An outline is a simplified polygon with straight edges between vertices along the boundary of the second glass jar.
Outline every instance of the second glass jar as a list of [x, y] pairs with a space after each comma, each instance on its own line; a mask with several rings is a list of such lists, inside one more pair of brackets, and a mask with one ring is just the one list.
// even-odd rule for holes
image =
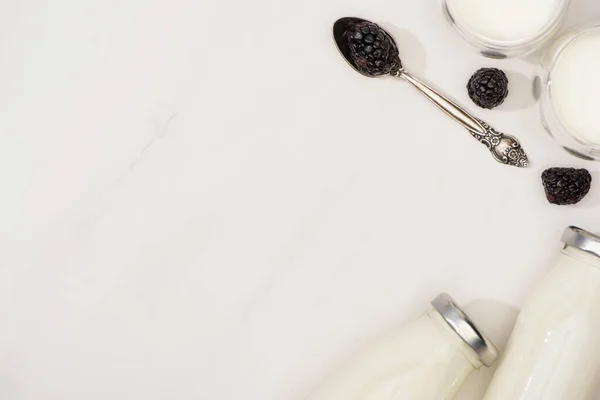
[[598, 91], [600, 91], [600, 78], [597, 73], [600, 68], [600, 25], [583, 27], [574, 30], [562, 36], [550, 47], [543, 58], [542, 66], [544, 74], [542, 78], [543, 88], [542, 96], [540, 100], [543, 125], [546, 129], [562, 147], [570, 153], [581, 158], [589, 160], [600, 160], [600, 128]]

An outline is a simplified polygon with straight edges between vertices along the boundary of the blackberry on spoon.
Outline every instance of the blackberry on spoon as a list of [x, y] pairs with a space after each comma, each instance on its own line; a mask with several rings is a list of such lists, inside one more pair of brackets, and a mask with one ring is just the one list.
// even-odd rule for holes
[[394, 42], [384, 30], [380, 29], [378, 25], [367, 21], [352, 25], [348, 30], [346, 34], [348, 39], [350, 54], [357, 68], [362, 72], [370, 76], [378, 76], [390, 74], [390, 72], [401, 67], [399, 52]]

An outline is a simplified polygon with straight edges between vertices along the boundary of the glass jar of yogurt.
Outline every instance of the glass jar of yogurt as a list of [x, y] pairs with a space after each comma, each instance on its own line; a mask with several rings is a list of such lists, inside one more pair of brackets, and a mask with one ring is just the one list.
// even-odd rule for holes
[[575, 227], [568, 227], [563, 234], [564, 247], [555, 266], [543, 279], [525, 302], [499, 366], [483, 400], [587, 400], [592, 399], [597, 392], [600, 377], [600, 237]]
[[600, 86], [600, 77], [598, 73], [600, 69], [600, 25], [578, 29], [568, 33], [556, 41], [554, 45], [549, 48], [543, 59], [543, 92], [540, 100], [542, 119], [545, 128], [558, 142], [565, 149], [572, 154], [588, 160], [600, 160], [600, 154]]
[[441, 0], [443, 11], [451, 25], [462, 38], [475, 47], [485, 56], [493, 58], [505, 58], [522, 56], [539, 49], [559, 28], [571, 0]]
[[432, 301], [433, 308], [422, 317], [406, 325], [386, 339], [350, 360], [340, 371], [332, 376], [308, 399], [313, 400], [450, 400], [455, 396], [470, 373], [483, 365], [492, 366], [498, 355], [496, 348], [452, 299], [448, 294], [441, 294]]

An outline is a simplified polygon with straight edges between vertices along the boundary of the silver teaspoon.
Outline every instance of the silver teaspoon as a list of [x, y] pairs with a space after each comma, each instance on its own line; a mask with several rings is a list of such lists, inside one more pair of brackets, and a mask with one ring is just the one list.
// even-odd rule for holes
[[[397, 46], [392, 36], [382, 28], [378, 26], [379, 31], [388, 36], [390, 46], [381, 50], [387, 51], [391, 48], [390, 53], [394, 58], [387, 67], [377, 68], [381, 65], [373, 66], [377, 74], [369, 73], [365, 65], [358, 65], [352, 55], [350, 40], [348, 36], [349, 30], [358, 24], [373, 23], [363, 19], [352, 17], [344, 17], [335, 22], [333, 29], [334, 38], [338, 48], [343, 56], [353, 69], [367, 77], [390, 76], [403, 79], [411, 84], [449, 116], [468, 130], [470, 134], [483, 144], [489, 149], [494, 159], [503, 164], [519, 167], [529, 167], [529, 161], [527, 156], [516, 138], [497, 131], [485, 122], [473, 116], [467, 111], [445, 96], [407, 72], [404, 68], [397, 53]], [[355, 33], [360, 36], [360, 32]]]

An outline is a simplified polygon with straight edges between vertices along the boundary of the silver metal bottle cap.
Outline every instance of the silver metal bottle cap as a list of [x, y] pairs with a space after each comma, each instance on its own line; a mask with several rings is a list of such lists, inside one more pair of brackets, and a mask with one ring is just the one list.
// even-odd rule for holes
[[447, 293], [441, 293], [431, 303], [434, 308], [463, 341], [476, 353], [483, 365], [489, 367], [498, 359], [499, 352], [492, 342], [485, 336], [475, 324]]
[[575, 226], [571, 226], [566, 228], [562, 236], [561, 241], [567, 245], [574, 247], [591, 254], [600, 257], [600, 237]]

